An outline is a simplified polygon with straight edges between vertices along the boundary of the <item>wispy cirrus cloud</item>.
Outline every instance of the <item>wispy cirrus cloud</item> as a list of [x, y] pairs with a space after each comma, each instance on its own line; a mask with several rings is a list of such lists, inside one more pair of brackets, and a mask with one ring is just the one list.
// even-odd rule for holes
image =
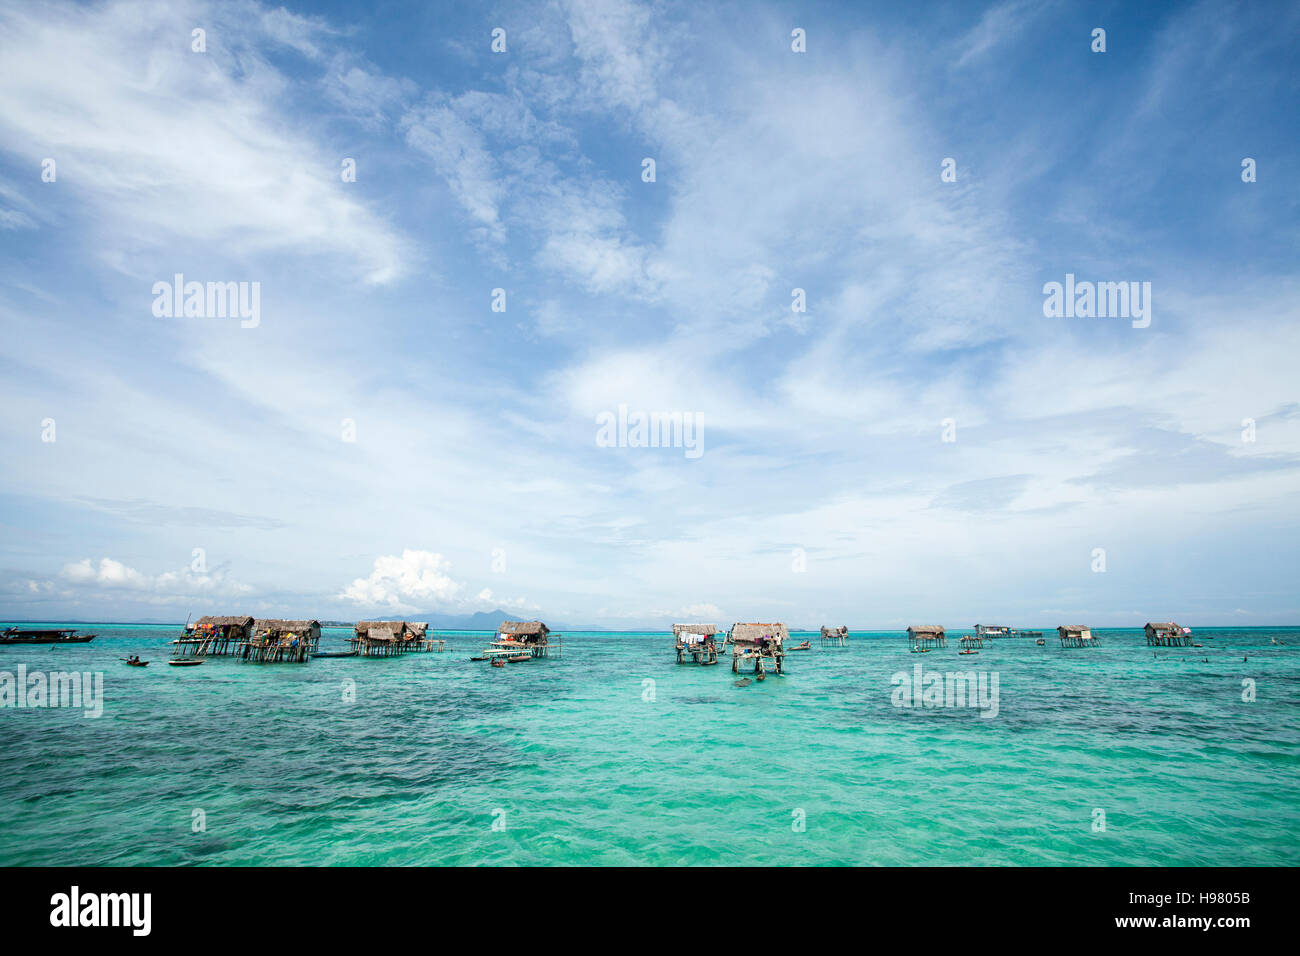
[[[290, 120], [289, 78], [272, 65], [270, 54], [283, 45], [313, 57], [324, 27], [282, 11], [268, 12], [255, 5], [159, 4], [119, 0], [91, 7], [63, 3], [40, 8], [10, 5], [0, 11], [0, 57], [6, 65], [0, 83], [0, 132], [9, 149], [34, 166], [46, 157], [56, 160], [60, 186], [101, 210], [95, 225], [101, 241], [163, 250], [172, 242], [217, 243], [245, 257], [272, 252], [330, 255], [339, 264], [355, 263], [357, 277], [375, 283], [390, 282], [409, 268], [409, 242], [379, 215], [345, 190], [339, 176], [340, 160], [313, 140], [312, 130]], [[197, 22], [207, 24], [207, 52], [191, 51], [191, 32]]]

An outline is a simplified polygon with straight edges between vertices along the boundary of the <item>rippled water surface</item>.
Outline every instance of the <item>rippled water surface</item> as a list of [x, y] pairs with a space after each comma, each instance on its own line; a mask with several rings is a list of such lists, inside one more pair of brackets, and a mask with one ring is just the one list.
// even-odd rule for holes
[[[320, 659], [306, 665], [253, 665], [220, 658], [186, 669], [165, 666], [174, 627], [77, 625], [100, 636], [88, 645], [0, 647], [0, 671], [100, 671], [105, 712], [96, 720], [69, 709], [0, 708], [0, 864], [915, 864], [1239, 865], [1300, 864], [1300, 629], [1196, 629], [1197, 648], [1151, 650], [1136, 630], [1102, 630], [1102, 648], [1063, 650], [1050, 630], [1045, 647], [1017, 638], [970, 656], [958, 656], [954, 629], [949, 649], [913, 655], [899, 633], [854, 633], [850, 647], [791, 654], [788, 675], [737, 688], [728, 657], [717, 667], [676, 666], [670, 635], [565, 634], [563, 658], [492, 669], [467, 659], [487, 641], [486, 635], [451, 635], [452, 650], [388, 660]], [[987, 720], [971, 707], [896, 708], [893, 677], [920, 663], [926, 672], [971, 670], [998, 678], [997, 715]], [[327, 628], [322, 650], [340, 650], [351, 631]], [[147, 669], [128, 668], [118, 660], [132, 652], [154, 661]], [[1246, 679], [1255, 681], [1256, 700], [1242, 700]]]

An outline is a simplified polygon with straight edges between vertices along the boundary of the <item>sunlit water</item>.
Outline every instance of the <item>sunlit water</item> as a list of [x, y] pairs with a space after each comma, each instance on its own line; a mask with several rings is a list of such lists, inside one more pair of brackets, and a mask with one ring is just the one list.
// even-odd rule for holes
[[[1300, 862], [1300, 629], [1195, 629], [1200, 648], [1151, 650], [1136, 630], [1102, 630], [1098, 649], [1064, 649], [1045, 627], [1046, 647], [1016, 638], [959, 658], [954, 628], [948, 649], [911, 655], [899, 633], [854, 634], [848, 648], [815, 650], [789, 655], [789, 675], [737, 688], [727, 657], [716, 667], [676, 666], [670, 635], [566, 634], [562, 659], [493, 668], [467, 659], [487, 641], [484, 635], [452, 635], [452, 650], [388, 660], [320, 659], [305, 665], [256, 665], [222, 658], [185, 670], [165, 665], [174, 627], [77, 625], [100, 636], [89, 645], [0, 647], [0, 671], [102, 671], [104, 716], [88, 720], [72, 709], [0, 709], [0, 864], [779, 864], [1294, 865]], [[998, 714], [985, 720], [976, 708], [896, 708], [891, 677], [920, 663], [928, 670], [997, 673]], [[351, 631], [327, 628], [322, 650], [339, 650]], [[130, 669], [118, 659], [134, 651], [153, 663]], [[1243, 701], [1243, 679], [1256, 681], [1256, 700]]]

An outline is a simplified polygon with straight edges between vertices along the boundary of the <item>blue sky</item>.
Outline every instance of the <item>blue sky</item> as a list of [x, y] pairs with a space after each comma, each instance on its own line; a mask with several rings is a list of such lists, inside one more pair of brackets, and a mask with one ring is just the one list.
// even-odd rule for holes
[[[218, 611], [332, 618], [494, 609], [612, 627], [780, 619], [795, 625], [1019, 624], [1296, 623], [1300, 459], [1296, 47], [1300, 10], [1293, 4], [711, 4], [554, 1], [496, 5], [176, 3], [0, 4], [0, 324], [3, 328], [0, 617], [170, 620]], [[1043, 286], [1070, 273], [1082, 281], [1151, 283], [1151, 320], [1045, 317]], [[258, 282], [260, 320], [154, 315], [155, 282]], [[620, 409], [693, 415], [702, 453], [598, 443], [597, 418]]]

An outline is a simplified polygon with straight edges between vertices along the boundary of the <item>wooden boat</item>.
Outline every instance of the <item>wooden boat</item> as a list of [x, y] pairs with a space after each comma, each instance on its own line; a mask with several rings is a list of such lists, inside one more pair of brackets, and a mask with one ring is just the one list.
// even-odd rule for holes
[[204, 659], [200, 658], [176, 658], [168, 661], [169, 665], [174, 666], [195, 666], [205, 663]]
[[969, 649], [959, 651], [959, 655], [970, 655], [979, 654], [978, 650]]
[[478, 656], [476, 657], [472, 657], [468, 660], [472, 661], [479, 662], [490, 660], [487, 656]]
[[76, 629], [21, 629], [12, 627], [0, 632], [0, 644], [74, 644], [87, 643], [93, 640], [97, 635], [77, 636]]
[[311, 658], [346, 658], [358, 656], [359, 651], [353, 650], [354, 651], [331, 652], [320, 652], [311, 654]]
[[1045, 640], [1041, 638], [1035, 641], [1038, 646], [1044, 646], [1045, 644]]
[[809, 641], [804, 641], [804, 642], [790, 649], [793, 651], [812, 650], [811, 645]]
[[531, 655], [525, 654], [514, 655], [507, 658], [506, 660], [511, 663], [526, 662], [532, 660]]
[[491, 666], [497, 668], [503, 668], [505, 665], [503, 658], [497, 657], [492, 659]]
[[149, 662], [136, 659], [122, 659], [128, 666], [139, 667], [148, 666]]

